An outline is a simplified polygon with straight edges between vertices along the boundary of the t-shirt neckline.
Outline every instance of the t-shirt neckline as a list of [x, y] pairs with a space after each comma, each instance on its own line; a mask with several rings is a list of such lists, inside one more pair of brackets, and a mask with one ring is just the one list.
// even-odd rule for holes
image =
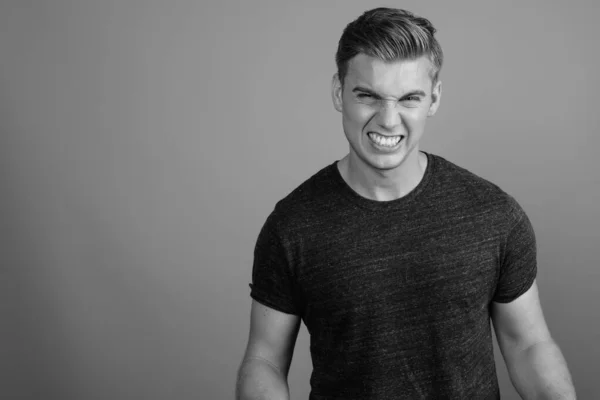
[[408, 204], [412, 203], [423, 191], [426, 187], [431, 179], [435, 168], [435, 157], [428, 152], [422, 151], [427, 157], [428, 162], [422, 178], [415, 188], [405, 195], [397, 199], [386, 201], [380, 201], [367, 198], [359, 194], [352, 188], [348, 184], [343, 178], [337, 166], [338, 160], [334, 161], [329, 167], [330, 168], [333, 180], [343, 196], [358, 206], [372, 210], [387, 210], [400, 207], [404, 207]]

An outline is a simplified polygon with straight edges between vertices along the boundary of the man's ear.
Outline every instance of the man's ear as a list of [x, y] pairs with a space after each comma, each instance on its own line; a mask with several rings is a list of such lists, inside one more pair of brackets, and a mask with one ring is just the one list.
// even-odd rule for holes
[[442, 92], [442, 82], [438, 80], [435, 84], [432, 91], [432, 102], [430, 105], [429, 110], [427, 115], [430, 117], [431, 116], [435, 115], [440, 104]]
[[333, 100], [334, 107], [337, 111], [342, 112], [342, 107], [343, 103], [342, 98], [342, 87], [341, 82], [337, 73], [335, 73], [332, 80], [332, 102]]

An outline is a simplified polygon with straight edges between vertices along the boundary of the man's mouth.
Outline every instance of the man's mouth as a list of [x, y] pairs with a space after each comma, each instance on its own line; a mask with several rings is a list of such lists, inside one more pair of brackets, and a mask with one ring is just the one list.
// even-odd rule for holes
[[404, 137], [403, 135], [391, 136], [385, 136], [378, 134], [374, 132], [368, 132], [368, 136], [371, 140], [373, 142], [379, 146], [388, 148], [392, 148], [396, 146]]

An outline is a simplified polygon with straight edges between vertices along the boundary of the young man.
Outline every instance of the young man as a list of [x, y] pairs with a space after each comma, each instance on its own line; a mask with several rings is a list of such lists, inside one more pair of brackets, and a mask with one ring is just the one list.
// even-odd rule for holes
[[251, 288], [252, 304], [249, 344], [238, 374], [238, 399], [289, 399], [287, 376], [301, 319], [310, 333], [313, 368], [310, 399], [499, 399], [499, 392], [493, 355], [491, 319], [514, 386], [524, 399], [575, 399], [575, 394], [563, 356], [550, 335], [541, 310], [535, 278], [537, 270], [535, 237], [529, 219], [514, 199], [493, 184], [435, 155], [418, 150], [428, 117], [434, 115], [440, 103], [442, 52], [429, 21], [402, 10], [381, 8], [366, 12], [344, 29], [336, 56], [338, 71], [333, 80], [332, 95], [335, 108], [342, 113], [343, 127], [350, 149], [348, 156], [320, 170], [277, 204], [261, 230], [256, 244]]

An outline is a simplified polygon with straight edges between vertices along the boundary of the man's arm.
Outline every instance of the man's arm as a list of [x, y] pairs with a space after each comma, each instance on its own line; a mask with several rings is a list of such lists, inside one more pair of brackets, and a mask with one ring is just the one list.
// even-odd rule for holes
[[289, 392], [287, 378], [300, 325], [300, 320], [298, 316], [279, 312], [254, 300], [252, 301], [250, 331], [249, 338], [244, 358], [238, 371], [238, 376], [236, 388], [236, 400], [289, 400]]
[[535, 280], [530, 289], [525, 293], [510, 303], [492, 303], [492, 318], [499, 346], [507, 366], [512, 383], [522, 398], [526, 400], [559, 399], [571, 400], [576, 398], [574, 387], [564, 358], [559, 348], [552, 338], [545, 321], [539, 299], [537, 284]]

